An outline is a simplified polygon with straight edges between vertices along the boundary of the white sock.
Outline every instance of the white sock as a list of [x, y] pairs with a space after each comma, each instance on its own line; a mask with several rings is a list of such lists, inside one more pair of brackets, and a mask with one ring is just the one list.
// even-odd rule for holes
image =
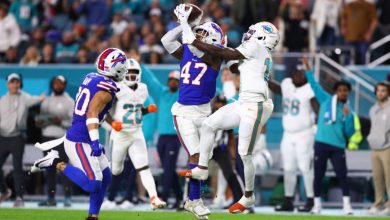
[[305, 187], [306, 195], [309, 198], [313, 198], [314, 194], [313, 184], [314, 178], [314, 174], [312, 170], [303, 173], [303, 178]]
[[148, 193], [150, 198], [157, 196], [157, 193], [154, 179], [149, 168], [144, 170], [143, 170], [139, 172], [139, 173], [142, 183], [144, 187]]
[[350, 205], [350, 197], [348, 196], [343, 196], [343, 207], [351, 206]]
[[228, 184], [223, 174], [221, 169], [219, 169], [218, 172], [218, 176], [217, 189], [216, 198], [224, 198], [225, 201], [225, 195], [226, 189]]
[[200, 152], [199, 161], [198, 165], [208, 167], [210, 156], [211, 151], [212, 151], [215, 138], [215, 131], [211, 127], [206, 124], [203, 124], [201, 128], [200, 143]]
[[284, 184], [285, 196], [288, 197], [293, 197], [296, 186], [297, 181], [297, 177], [295, 173], [296, 172], [286, 171], [284, 173]]
[[245, 156], [241, 156], [243, 163], [244, 167], [245, 185], [245, 191], [253, 191], [254, 189], [255, 172], [255, 168], [252, 155], [247, 155]]
[[315, 197], [314, 200], [314, 206], [317, 207], [321, 207], [322, 206], [321, 203], [321, 198], [319, 197]]

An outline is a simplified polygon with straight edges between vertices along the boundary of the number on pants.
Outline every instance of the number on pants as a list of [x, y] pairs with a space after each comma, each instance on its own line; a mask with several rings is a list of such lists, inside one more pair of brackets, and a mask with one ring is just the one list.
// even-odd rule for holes
[[[134, 106], [133, 104], [126, 104], [122, 107], [125, 109], [127, 109], [127, 111], [123, 117], [123, 123], [137, 125], [135, 124], [140, 124], [142, 121], [142, 115], [141, 108], [144, 106], [140, 104], [138, 104]], [[133, 115], [134, 113], [134, 117]]]
[[[207, 70], [207, 65], [204, 63], [195, 63], [194, 68], [199, 69], [197, 68], [201, 68], [201, 70], [197, 76], [191, 83], [193, 85], [200, 85], [201, 83], [200, 81], [206, 72]], [[183, 84], [190, 84], [190, 69], [192, 62], [187, 62], [183, 67], [181, 73], [181, 78], [183, 78]]]
[[[74, 111], [76, 115], [83, 116], [85, 113], [89, 103], [90, 99], [90, 92], [88, 88], [83, 88], [81, 91], [81, 87], [79, 88], [79, 92], [77, 95], [75, 107]], [[83, 98], [81, 97], [85, 97], [83, 102], [81, 106], [81, 108], [79, 108], [80, 100]]]

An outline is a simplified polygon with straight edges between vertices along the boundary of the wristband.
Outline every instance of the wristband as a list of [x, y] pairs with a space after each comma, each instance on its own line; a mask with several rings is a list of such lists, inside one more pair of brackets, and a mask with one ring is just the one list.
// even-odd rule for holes
[[86, 121], [86, 125], [93, 124], [99, 124], [100, 122], [98, 118], [88, 118]]
[[91, 141], [99, 140], [99, 133], [98, 129], [91, 129], [93, 130], [89, 130], [89, 134]]

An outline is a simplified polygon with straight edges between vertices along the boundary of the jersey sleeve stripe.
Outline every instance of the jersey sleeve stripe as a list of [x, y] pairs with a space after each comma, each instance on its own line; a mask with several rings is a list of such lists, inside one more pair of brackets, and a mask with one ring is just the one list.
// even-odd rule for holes
[[113, 89], [113, 90], [117, 90], [117, 87], [113, 86], [113, 85], [103, 81], [101, 81], [98, 83], [104, 86], [107, 86]]
[[108, 91], [112, 90], [111, 89], [105, 86], [98, 84], [97, 87], [104, 89]]

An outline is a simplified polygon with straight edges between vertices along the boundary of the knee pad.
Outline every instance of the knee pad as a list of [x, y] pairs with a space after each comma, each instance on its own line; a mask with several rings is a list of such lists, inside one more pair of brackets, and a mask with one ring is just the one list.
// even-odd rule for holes
[[112, 175], [120, 175], [122, 172], [124, 168], [124, 164], [121, 164], [115, 163], [113, 161], [112, 166]]
[[208, 118], [204, 120], [201, 127], [201, 131], [204, 132], [215, 132], [218, 130], [213, 127], [211, 122], [209, 118]]

